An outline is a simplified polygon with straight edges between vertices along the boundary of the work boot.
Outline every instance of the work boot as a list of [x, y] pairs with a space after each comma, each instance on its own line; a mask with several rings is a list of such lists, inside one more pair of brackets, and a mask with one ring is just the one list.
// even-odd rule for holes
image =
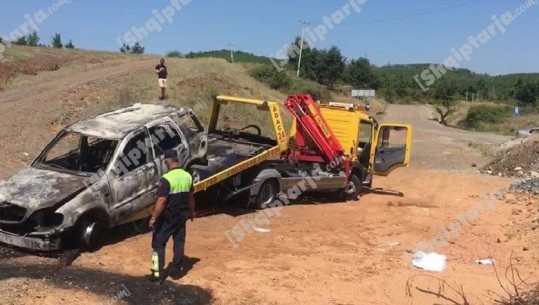
[[184, 268], [180, 266], [171, 266], [169, 271], [168, 274], [171, 278], [175, 280], [179, 280], [183, 275]]
[[154, 270], [151, 270], [151, 273], [148, 278], [150, 282], [154, 283], [158, 285], [159, 285], [163, 284], [166, 279], [166, 276], [163, 271], [159, 273], [159, 276], [155, 276], [154, 274]]

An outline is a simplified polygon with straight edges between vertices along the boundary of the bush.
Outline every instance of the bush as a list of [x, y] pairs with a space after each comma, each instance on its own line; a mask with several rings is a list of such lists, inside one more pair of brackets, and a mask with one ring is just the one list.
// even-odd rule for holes
[[259, 81], [264, 83], [268, 85], [273, 89], [280, 90], [286, 90], [290, 88], [291, 84], [291, 78], [287, 75], [285, 71], [280, 71], [270, 66], [259, 66], [254, 68], [249, 72], [251, 76]]
[[488, 129], [488, 125], [493, 124], [500, 123], [504, 119], [511, 116], [512, 111], [511, 107], [507, 106], [498, 106], [480, 105], [471, 107], [463, 123], [465, 128], [477, 130], [484, 130]]
[[259, 66], [250, 70], [250, 75], [257, 80], [269, 86], [273, 89], [275, 89], [289, 95], [294, 94], [306, 93], [311, 95], [316, 100], [328, 100], [332, 97], [328, 88], [313, 81], [295, 77], [290, 77], [285, 70], [279, 71], [271, 66], [263, 65], [265, 66]]
[[294, 82], [290, 91], [291, 94], [307, 93], [312, 96], [314, 100], [321, 100], [327, 101], [331, 98], [331, 94], [327, 87], [318, 84], [313, 82], [302, 80], [298, 80]]
[[166, 54], [166, 57], [172, 57], [183, 58], [184, 56], [180, 51], [174, 50], [175, 51], [171, 51]]

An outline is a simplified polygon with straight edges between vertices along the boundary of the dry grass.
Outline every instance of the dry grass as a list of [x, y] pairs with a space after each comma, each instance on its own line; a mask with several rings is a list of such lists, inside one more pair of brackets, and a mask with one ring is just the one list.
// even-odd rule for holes
[[[92, 52], [70, 49], [55, 49], [39, 47], [30, 47], [13, 45], [6, 50], [5, 57], [0, 62], [0, 90], [6, 86], [15, 87], [29, 84], [39, 78], [46, 77], [46, 71], [55, 71], [61, 69], [73, 72], [84, 69], [87, 65], [100, 64], [105, 62], [110, 63], [115, 60], [129, 60], [133, 58], [132, 56], [109, 52]], [[17, 80], [12, 82], [16, 76]]]
[[[119, 77], [105, 86], [99, 85], [88, 95], [84, 97], [84, 104], [76, 103], [63, 109], [61, 115], [63, 125], [123, 106], [135, 103], [153, 103], [170, 104], [183, 107], [192, 107], [206, 124], [210, 114], [212, 99], [212, 95], [227, 95], [268, 100], [279, 102], [283, 101], [285, 97], [282, 93], [272, 90], [250, 77], [242, 66], [229, 63], [224, 60], [211, 58], [187, 59], [168, 58], [166, 63], [169, 71], [168, 80], [167, 98], [164, 102], [158, 100], [159, 91], [152, 65], [148, 66], [147, 73], [130, 74]], [[223, 112], [229, 119], [238, 121], [238, 125], [259, 124], [266, 133], [270, 130], [271, 124], [270, 115], [261, 112], [250, 106], [236, 106], [230, 110], [225, 107]], [[61, 71], [45, 72], [41, 74], [54, 73], [72, 73], [84, 68], [67, 65]], [[17, 77], [14, 83], [9, 86], [14, 87], [29, 81], [24, 77]], [[281, 112], [285, 116], [287, 116], [284, 108]], [[108, 60], [102, 64], [111, 64]], [[290, 121], [289, 117], [286, 122]], [[117, 60], [113, 58], [109, 60]]]
[[[539, 114], [526, 114], [519, 117], [512, 116], [504, 119], [499, 124], [490, 124], [491, 131], [501, 133], [499, 134], [514, 135], [519, 130], [539, 126]], [[495, 106], [500, 105], [499, 103], [489, 102], [476, 102], [472, 103], [470, 102], [460, 101], [455, 112], [450, 115], [447, 120], [449, 126], [458, 127], [460, 122], [466, 119], [467, 114], [472, 106], [480, 105]]]

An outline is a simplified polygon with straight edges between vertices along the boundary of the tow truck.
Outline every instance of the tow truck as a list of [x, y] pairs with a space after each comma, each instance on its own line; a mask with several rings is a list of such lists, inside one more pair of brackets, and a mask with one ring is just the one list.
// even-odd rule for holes
[[[332, 193], [344, 200], [357, 199], [363, 187], [371, 188], [373, 175], [387, 176], [395, 168], [409, 166], [412, 131], [411, 126], [400, 124], [380, 124], [358, 106], [347, 107], [319, 104], [306, 94], [288, 96], [283, 105], [293, 116], [292, 126], [288, 135], [285, 131], [278, 103], [267, 101], [226, 96], [215, 96], [208, 130], [209, 148], [216, 140], [233, 146], [240, 144], [265, 150], [261, 153], [252, 152], [252, 157], [234, 165], [217, 171], [211, 159], [223, 157], [209, 152], [210, 162], [206, 165], [195, 165], [189, 169], [197, 180], [195, 187], [195, 192], [205, 191], [205, 195], [225, 201], [243, 195], [247, 202], [247, 207], [266, 208], [279, 200], [295, 199], [300, 195], [312, 192]], [[215, 128], [219, 117], [220, 104], [239, 103], [256, 106], [257, 110], [270, 112], [275, 140], [260, 138], [260, 131], [256, 136], [240, 130], [220, 130]], [[254, 126], [259, 132], [261, 127]]]

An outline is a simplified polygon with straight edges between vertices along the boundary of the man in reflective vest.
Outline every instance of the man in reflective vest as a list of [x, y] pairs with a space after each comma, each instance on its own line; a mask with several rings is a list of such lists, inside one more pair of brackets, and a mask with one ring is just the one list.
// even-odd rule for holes
[[192, 178], [189, 173], [180, 168], [180, 164], [176, 150], [170, 150], [165, 152], [165, 163], [169, 171], [161, 178], [157, 192], [157, 198], [149, 225], [153, 231], [152, 242], [153, 254], [152, 281], [157, 282], [161, 284], [167, 277], [164, 273], [165, 248], [168, 240], [172, 237], [174, 242], [174, 257], [168, 274], [172, 276], [176, 275], [179, 276], [182, 270], [182, 263], [184, 255], [184, 250], [186, 231], [186, 221], [189, 219], [194, 220], [195, 214], [195, 205]]

